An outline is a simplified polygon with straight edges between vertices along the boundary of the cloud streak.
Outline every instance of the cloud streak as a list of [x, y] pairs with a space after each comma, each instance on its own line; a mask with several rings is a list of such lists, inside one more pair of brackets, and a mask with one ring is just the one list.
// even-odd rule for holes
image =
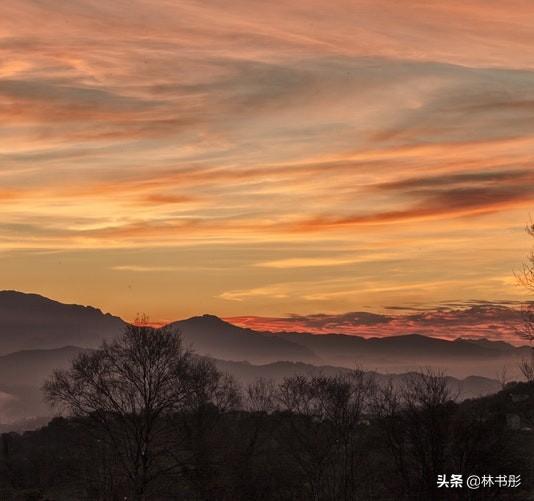
[[[297, 311], [346, 311], [365, 305], [365, 290], [374, 309], [397, 293], [399, 301], [413, 299], [422, 289], [435, 301], [447, 299], [460, 288], [485, 299], [515, 298], [520, 294], [505, 278], [526, 250], [521, 229], [534, 202], [532, 154], [534, 150], [534, 8], [528, 3], [487, 1], [432, 3], [359, 0], [352, 2], [313, 0], [304, 7], [298, 0], [185, 2], [135, 0], [47, 2], [5, 0], [0, 31], [0, 250], [20, 257], [10, 288], [40, 287], [39, 274], [25, 275], [23, 269], [39, 269], [35, 251], [46, 249], [66, 255], [82, 251], [92, 272], [120, 265], [124, 282], [143, 279], [147, 290], [163, 290], [165, 270], [191, 268], [212, 312], [237, 315], [237, 305], [279, 316], [286, 301]], [[194, 260], [205, 249], [223, 255], [224, 285], [208, 274], [211, 264]], [[121, 255], [142, 250], [154, 257], [134, 266], [161, 271], [149, 274], [121, 262]], [[172, 318], [170, 307], [161, 310], [147, 292], [144, 298], [156, 311], [151, 317]], [[103, 253], [114, 253], [114, 264], [102, 265]], [[157, 262], [160, 252], [176, 253], [163, 264]], [[454, 277], [443, 277], [441, 269], [455, 270]], [[197, 249], [181, 262], [183, 249]], [[51, 265], [59, 275], [65, 260]]]
[[238, 325], [257, 330], [277, 332], [307, 332], [317, 334], [329, 334], [333, 333], [369, 337], [385, 337], [395, 335], [421, 334], [445, 339], [468, 338], [487, 338], [495, 341], [502, 340], [518, 344], [523, 343], [518, 334], [522, 320], [520, 310], [512, 305], [471, 302], [463, 305], [452, 306], [442, 306], [438, 308], [424, 308], [419, 312], [414, 313], [380, 314], [365, 312], [352, 312], [340, 314], [329, 314], [293, 315], [285, 317], [232, 317], [227, 320]]

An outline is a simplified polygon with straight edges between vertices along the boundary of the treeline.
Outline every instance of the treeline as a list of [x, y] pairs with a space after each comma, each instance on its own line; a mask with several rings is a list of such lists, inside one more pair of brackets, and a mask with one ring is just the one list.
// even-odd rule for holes
[[[0, 500], [87, 500], [314, 500], [337, 501], [362, 500], [416, 500], [529, 499], [533, 461], [532, 403], [534, 388], [532, 383], [513, 384], [491, 397], [457, 403], [442, 374], [430, 371], [416, 373], [400, 386], [379, 386], [362, 370], [336, 376], [290, 377], [278, 384], [262, 380], [243, 389], [208, 362], [184, 350], [176, 333], [131, 325], [120, 339], [95, 352], [78, 356], [69, 370], [56, 372], [43, 387], [48, 400], [69, 415], [52, 420], [47, 426], [34, 432], [2, 434], [0, 446]], [[510, 488], [494, 486], [473, 491], [466, 488], [437, 488], [437, 476], [448, 475], [521, 475], [521, 486]]]

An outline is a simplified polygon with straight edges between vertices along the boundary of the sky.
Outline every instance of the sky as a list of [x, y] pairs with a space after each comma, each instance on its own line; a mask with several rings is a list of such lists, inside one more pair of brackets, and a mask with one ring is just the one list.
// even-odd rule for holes
[[[534, 6], [530, 0], [415, 1], [355, 0], [192, 1], [166, 0], [3, 0], [0, 33], [0, 288], [36, 292], [64, 302], [91, 304], [131, 320], [140, 312], [159, 322], [210, 312], [253, 327], [335, 329], [355, 334], [370, 327], [362, 312], [394, 319], [378, 324], [377, 333], [424, 329], [421, 312], [439, 319], [442, 335], [451, 333], [448, 316], [465, 320], [460, 330], [479, 336], [528, 296], [513, 276], [534, 244], [524, 231], [534, 207]], [[492, 337], [513, 335], [495, 327]]]

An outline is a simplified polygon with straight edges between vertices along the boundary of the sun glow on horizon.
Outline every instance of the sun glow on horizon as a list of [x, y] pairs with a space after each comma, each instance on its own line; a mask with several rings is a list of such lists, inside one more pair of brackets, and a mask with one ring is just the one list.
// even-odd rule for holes
[[[68, 302], [93, 304], [132, 320], [141, 309], [157, 323], [210, 311], [225, 318], [287, 321], [293, 311], [304, 317], [366, 311], [381, 314], [387, 306], [480, 302], [521, 301], [526, 295], [512, 277], [532, 244], [523, 231], [534, 206], [534, 5], [517, 0], [432, 3], [359, 0], [353, 2], [299, 1], [168, 2], [164, 0], [101, 3], [90, 0], [44, 3], [27, 0], [6, 0], [3, 5], [4, 24], [0, 29], [0, 211], [0, 288], [36, 292]], [[389, 322], [387, 333], [406, 328]]]

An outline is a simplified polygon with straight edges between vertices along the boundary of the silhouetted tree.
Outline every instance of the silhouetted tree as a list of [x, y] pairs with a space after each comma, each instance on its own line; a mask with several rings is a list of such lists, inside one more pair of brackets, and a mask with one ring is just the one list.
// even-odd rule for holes
[[[161, 426], [169, 440], [165, 451], [156, 440], [153, 449], [159, 454], [155, 474], [142, 496], [150, 501], [296, 501], [305, 500], [426, 501], [430, 499], [465, 501], [500, 499], [528, 499], [532, 478], [533, 456], [531, 422], [534, 385], [529, 383], [510, 384], [497, 394], [458, 403], [453, 401], [442, 374], [425, 372], [413, 375], [404, 383], [397, 378], [377, 391], [369, 378], [362, 374], [351, 377], [293, 377], [276, 385], [265, 380], [246, 390], [241, 409], [236, 387], [204, 360], [183, 377], [195, 381], [177, 412], [169, 412]], [[124, 481], [124, 471], [91, 414], [80, 417], [55, 418], [47, 426], [31, 432], [4, 434], [0, 441], [0, 499], [19, 501], [71, 500], [114, 501], [139, 498]], [[442, 474], [462, 474], [464, 479], [471, 474], [521, 474], [522, 486], [514, 489], [488, 488], [475, 492], [465, 489], [437, 489], [432, 471]], [[508, 417], [512, 414], [519, 416], [523, 427], [510, 426]], [[91, 430], [99, 430], [87, 440], [87, 423], [93, 423]]]
[[[517, 275], [519, 282], [526, 288], [532, 292], [534, 292], [534, 251], [532, 251], [528, 257], [526, 263], [524, 263], [521, 271]], [[534, 237], [534, 224], [530, 224], [526, 229], [527, 233], [532, 237]]]
[[174, 419], [175, 434], [174, 449], [174, 459], [187, 483], [199, 495], [200, 499], [211, 500], [222, 487], [222, 480], [219, 476], [219, 466], [228, 450], [233, 444], [229, 444], [225, 441], [223, 419], [225, 413], [239, 408], [241, 403], [241, 397], [239, 389], [232, 378], [219, 372], [211, 362], [205, 359], [198, 359], [191, 369], [189, 376], [188, 391], [185, 400], [183, 409]]
[[279, 403], [277, 397], [277, 389], [275, 383], [271, 380], [262, 378], [258, 378], [255, 382], [251, 384], [246, 388], [244, 405], [245, 403], [245, 409], [251, 412], [259, 412], [270, 413], [276, 410], [279, 410]]
[[402, 385], [395, 387], [391, 384], [385, 386], [379, 391], [373, 407], [385, 437], [385, 442], [391, 456], [398, 479], [394, 486], [399, 498], [430, 499], [434, 497], [435, 484], [437, 475], [446, 471], [446, 458], [449, 435], [456, 407], [454, 403], [455, 396], [451, 391], [446, 378], [442, 372], [430, 369], [410, 374]]
[[320, 500], [351, 500], [357, 497], [358, 468], [364, 456], [363, 451], [358, 447], [360, 436], [357, 428], [364, 426], [361, 422], [369, 408], [370, 399], [374, 386], [374, 382], [371, 376], [359, 370], [355, 370], [348, 373], [331, 376], [318, 376], [314, 377], [298, 376], [287, 378], [280, 384], [278, 397], [284, 409], [290, 413], [286, 426], [282, 428], [282, 444], [287, 446], [298, 466], [309, 490], [309, 499]]
[[[532, 348], [530, 357], [523, 359], [519, 365], [519, 370], [528, 382], [534, 381], [534, 347], [532, 344], [534, 341], [534, 302], [530, 301], [524, 303], [521, 310], [522, 318], [522, 323], [518, 333], [520, 337], [529, 342]], [[529, 292], [534, 292], [534, 251], [532, 251], [523, 265], [522, 270], [516, 275], [520, 284], [524, 286]], [[534, 238], [534, 223], [526, 227], [527, 233]]]
[[81, 354], [74, 360], [70, 369], [55, 372], [44, 386], [45, 395], [49, 402], [64, 409], [73, 416], [87, 418], [92, 425], [93, 440], [103, 445], [125, 474], [130, 494], [136, 500], [146, 499], [151, 486], [158, 477], [181, 466], [175, 461], [176, 433], [173, 417], [179, 411], [196, 409], [210, 402], [217, 406], [226, 406], [234, 396], [230, 390], [231, 382], [225, 378], [207, 361], [193, 357], [191, 353], [183, 348], [179, 334], [166, 328], [158, 329], [146, 326], [128, 325], [119, 338], [95, 351]]

